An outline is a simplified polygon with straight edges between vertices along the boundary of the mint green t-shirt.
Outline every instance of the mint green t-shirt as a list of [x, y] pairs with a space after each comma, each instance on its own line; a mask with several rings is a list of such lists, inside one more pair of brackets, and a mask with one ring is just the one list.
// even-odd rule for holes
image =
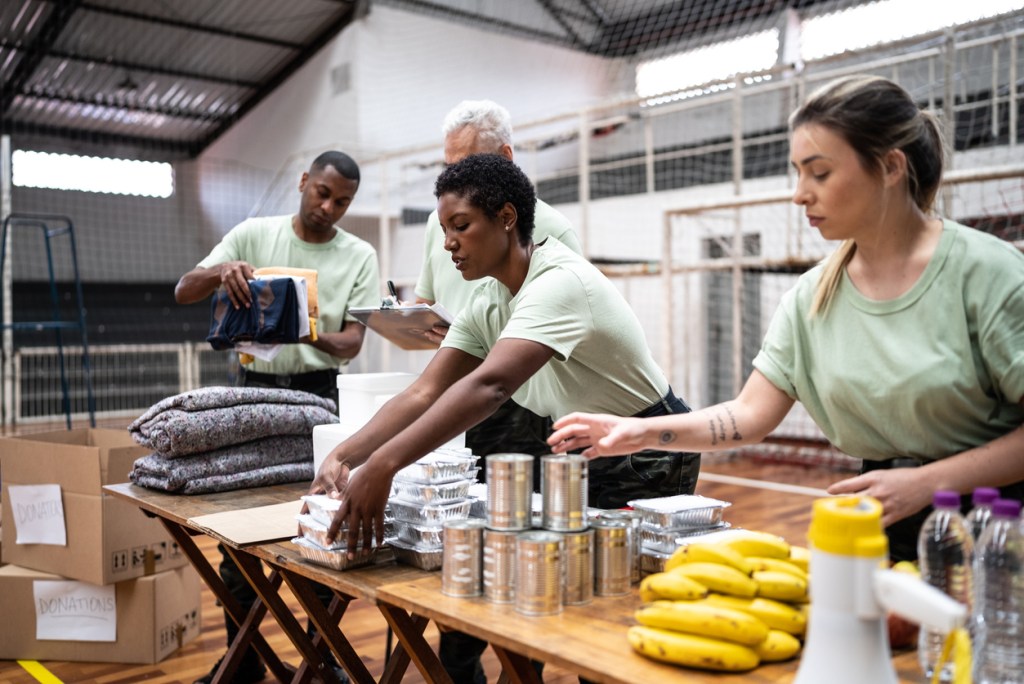
[[[345, 313], [349, 307], [378, 306], [381, 302], [377, 255], [372, 245], [336, 227], [333, 239], [321, 244], [305, 242], [294, 234], [291, 215], [283, 216], [250, 218], [233, 228], [198, 266], [205, 268], [230, 261], [243, 260], [255, 268], [268, 267], [290, 267], [316, 269], [319, 316], [317, 327], [319, 332], [339, 332], [344, 320], [355, 321]], [[256, 372], [279, 374], [294, 374], [343, 366], [346, 361], [316, 349], [311, 345], [302, 343], [284, 346], [271, 362], [257, 360], [245, 367]]]
[[947, 220], [940, 242], [916, 285], [894, 300], [878, 301], [861, 296], [845, 273], [828, 312], [809, 321], [807, 315], [823, 267], [812, 268], [784, 297], [753, 365], [783, 392], [802, 403], [829, 440], [843, 452], [872, 461], [903, 456], [934, 461], [986, 443], [1024, 424], [1024, 409], [1019, 405], [1024, 395], [1024, 255], [1003, 240]]
[[[444, 235], [436, 209], [428, 217], [424, 243], [424, 256], [421, 272], [414, 291], [417, 297], [432, 302], [438, 302], [454, 315], [458, 314], [470, 300], [473, 290], [484, 281], [466, 281], [455, 267], [448, 252], [444, 248]], [[565, 216], [541, 200], [536, 201], [533, 242], [539, 244], [549, 237], [554, 237], [579, 255], [583, 253], [571, 224]]]
[[499, 339], [527, 339], [552, 348], [554, 356], [512, 395], [515, 402], [539, 415], [556, 418], [573, 411], [601, 412], [629, 416], [651, 406], [668, 392], [668, 382], [648, 348], [640, 322], [614, 285], [589, 262], [551, 237], [534, 250], [524, 284], [514, 298], [506, 287], [490, 277], [476, 289], [473, 300], [456, 318], [442, 344], [483, 359]]

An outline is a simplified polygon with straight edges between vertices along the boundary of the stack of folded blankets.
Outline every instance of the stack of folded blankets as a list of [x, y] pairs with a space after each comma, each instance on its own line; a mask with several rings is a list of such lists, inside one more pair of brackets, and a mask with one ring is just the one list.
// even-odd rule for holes
[[127, 428], [136, 443], [154, 449], [153, 453], [137, 460], [129, 476], [134, 484], [176, 493], [193, 494], [224, 491], [301, 481], [313, 481], [312, 427], [338, 421], [334, 402], [306, 392], [284, 389], [225, 387], [207, 387], [166, 398], [154, 405]]

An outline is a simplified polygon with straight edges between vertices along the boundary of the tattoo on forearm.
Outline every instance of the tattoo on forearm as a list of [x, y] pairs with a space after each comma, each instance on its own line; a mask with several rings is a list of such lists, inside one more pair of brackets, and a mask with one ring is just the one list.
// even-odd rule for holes
[[659, 443], [663, 445], [669, 444], [675, 441], [677, 435], [672, 431], [666, 430], [662, 431], [659, 437]]
[[709, 421], [709, 428], [711, 440], [711, 445], [714, 446], [718, 444], [717, 433], [715, 427], [714, 416]]
[[716, 417], [718, 421], [719, 439], [724, 442], [726, 438], [724, 422], [720, 413]]
[[724, 409], [729, 415], [732, 426], [733, 433], [731, 438], [735, 441], [741, 441], [743, 438], [740, 432], [739, 432], [735, 417], [729, 405], [725, 405]]

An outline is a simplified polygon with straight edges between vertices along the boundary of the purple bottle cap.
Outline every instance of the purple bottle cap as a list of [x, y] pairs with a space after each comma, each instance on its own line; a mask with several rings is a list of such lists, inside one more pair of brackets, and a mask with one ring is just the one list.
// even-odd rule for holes
[[998, 489], [990, 487], [979, 487], [974, 490], [972, 497], [972, 502], [974, 505], [983, 504], [991, 504], [1001, 495]]
[[1021, 502], [1016, 500], [999, 498], [993, 502], [992, 514], [996, 517], [1007, 518], [1019, 518], [1021, 511]]
[[957, 492], [949, 490], [937, 490], [933, 496], [933, 506], [936, 508], [960, 508], [960, 496]]

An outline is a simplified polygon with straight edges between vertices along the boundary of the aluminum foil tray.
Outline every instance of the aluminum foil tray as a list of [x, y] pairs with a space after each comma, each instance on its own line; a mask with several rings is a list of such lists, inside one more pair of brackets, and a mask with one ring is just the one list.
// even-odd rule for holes
[[394, 527], [398, 540], [414, 547], [419, 550], [433, 550], [443, 547], [443, 527], [433, 526], [425, 526], [404, 522], [397, 522]]
[[[341, 530], [333, 543], [328, 542], [327, 535], [329, 524], [325, 524], [309, 514], [298, 514], [296, 518], [303, 536], [326, 550], [346, 549], [345, 535], [347, 531], [347, 526], [342, 526]], [[394, 535], [393, 521], [386, 517], [384, 524], [384, 533], [386, 537]]]
[[630, 501], [629, 505], [635, 510], [641, 513], [643, 524], [668, 530], [686, 530], [711, 527], [721, 523], [724, 509], [732, 504], [730, 503], [698, 495], [680, 495], [676, 496]]
[[310, 562], [337, 570], [344, 570], [389, 562], [394, 559], [393, 550], [387, 546], [378, 547], [369, 555], [358, 555], [353, 559], [348, 559], [345, 549], [333, 550], [325, 549], [304, 537], [296, 537], [291, 540], [299, 549], [301, 555]]
[[478, 457], [470, 455], [435, 451], [398, 471], [393, 478], [397, 481], [428, 484], [435, 484], [451, 482], [463, 479], [475, 479], [479, 468], [475, 467]]
[[426, 484], [405, 482], [394, 480], [392, 484], [392, 497], [402, 502], [417, 504], [429, 504], [450, 503], [466, 499], [470, 487], [476, 480], [466, 479], [442, 484]]
[[421, 505], [407, 503], [397, 500], [393, 500], [388, 503], [396, 523], [405, 522], [421, 525], [431, 525], [439, 528], [446, 520], [464, 519], [469, 517], [473, 501], [466, 500], [443, 504]]
[[334, 513], [340, 508], [341, 500], [331, 498], [325, 494], [317, 494], [315, 495], [304, 495], [300, 498], [306, 503], [308, 510], [308, 514], [316, 521], [324, 525], [330, 526]]
[[641, 573], [645, 575], [662, 572], [665, 570], [665, 565], [671, 554], [647, 549], [643, 549], [640, 555], [640, 567]]
[[671, 554], [679, 547], [698, 538], [703, 540], [708, 534], [728, 529], [730, 525], [725, 523], [680, 531], [676, 529], [664, 529], [647, 525], [642, 523], [639, 529], [641, 544], [643, 552], [652, 551]]
[[413, 566], [423, 570], [430, 571], [441, 570], [443, 561], [443, 548], [427, 551], [418, 549], [396, 538], [386, 539], [386, 544], [391, 548], [397, 562]]

